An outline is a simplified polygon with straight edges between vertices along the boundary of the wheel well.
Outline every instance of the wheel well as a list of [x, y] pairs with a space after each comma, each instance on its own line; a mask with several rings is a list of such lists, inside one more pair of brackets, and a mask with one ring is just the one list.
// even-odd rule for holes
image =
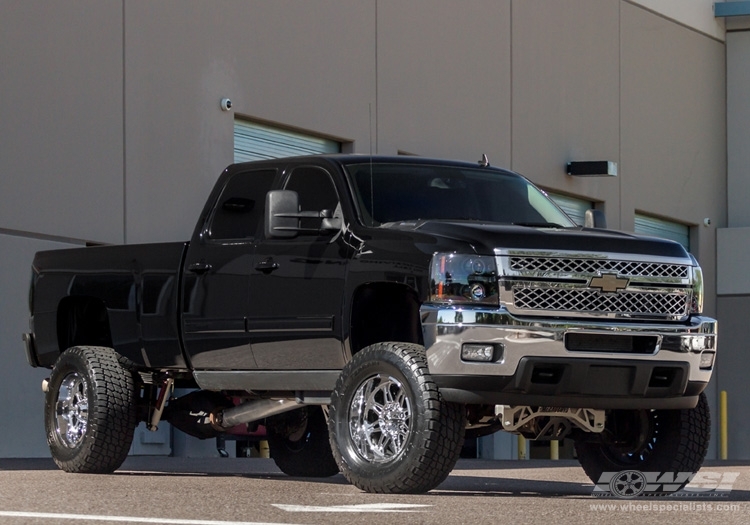
[[57, 315], [57, 330], [58, 344], [61, 352], [73, 346], [97, 346], [112, 347], [112, 340], [107, 309], [101, 300], [89, 297], [70, 296], [64, 298], [59, 305]]
[[354, 294], [352, 305], [350, 338], [352, 355], [361, 349], [376, 343], [390, 341], [405, 342], [423, 344], [423, 339], [419, 314], [419, 302], [415, 292], [409, 287], [396, 283], [375, 283], [362, 286]]

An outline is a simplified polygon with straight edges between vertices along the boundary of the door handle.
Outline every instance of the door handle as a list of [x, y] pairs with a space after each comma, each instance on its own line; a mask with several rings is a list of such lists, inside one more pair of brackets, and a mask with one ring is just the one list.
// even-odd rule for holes
[[198, 274], [203, 274], [207, 272], [212, 269], [212, 265], [203, 261], [199, 261], [201, 262], [196, 262], [191, 264], [187, 266], [187, 270], [193, 273]]
[[255, 265], [255, 269], [263, 273], [267, 274], [278, 269], [280, 265], [274, 261], [272, 257], [270, 257], [265, 260]]

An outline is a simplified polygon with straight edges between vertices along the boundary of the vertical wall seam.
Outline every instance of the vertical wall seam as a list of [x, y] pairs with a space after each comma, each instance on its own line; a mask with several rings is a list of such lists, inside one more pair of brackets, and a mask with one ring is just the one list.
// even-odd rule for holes
[[[726, 33], [724, 44], [724, 67], [723, 71], [724, 85], [724, 138], [725, 150], [724, 154], [725, 166], [725, 173], [724, 175], [726, 183], [725, 191], [724, 222], [725, 227], [729, 227], [730, 216], [729, 205], [730, 193], [729, 150], [729, 79], [728, 75], [729, 67], [729, 35]], [[715, 258], [718, 267], [718, 248], [715, 241]], [[716, 240], [719, 240], [717, 235]]]
[[123, 207], [123, 214], [122, 218], [123, 222], [123, 243], [127, 243], [127, 159], [127, 151], [126, 147], [127, 143], [126, 132], [127, 134], [126, 119], [126, 52], [125, 48], [126, 44], [125, 0], [122, 0], [122, 10], [121, 14], [122, 18], [122, 135], [122, 187], [123, 195], [122, 199]]
[[618, 202], [619, 224], [618, 229], [622, 229], [623, 225], [623, 201], [622, 194], [623, 190], [622, 181], [622, 157], [623, 153], [622, 144], [622, 131], [623, 127], [622, 116], [622, 100], [623, 96], [622, 75], [622, 69], [623, 65], [622, 60], [623, 56], [622, 51], [622, 2], [618, 2], [618, 7], [618, 158], [619, 162], [618, 175]]
[[510, 81], [509, 90], [509, 138], [510, 156], [509, 163], [511, 171], [515, 169], [514, 162], [514, 130], [513, 126], [514, 114], [513, 102], [514, 82], [513, 55], [513, 29], [514, 25], [513, 16], [513, 0], [510, 0], [509, 5], [509, 77]]
[[379, 72], [378, 68], [379, 62], [379, 31], [378, 18], [379, 14], [378, 5], [378, 0], [375, 0], [375, 63], [374, 68], [375, 66], [375, 153], [379, 154]]

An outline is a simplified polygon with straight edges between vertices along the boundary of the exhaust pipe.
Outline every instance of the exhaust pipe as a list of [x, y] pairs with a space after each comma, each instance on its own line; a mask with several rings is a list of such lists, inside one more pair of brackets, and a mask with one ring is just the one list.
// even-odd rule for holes
[[249, 401], [243, 404], [212, 413], [210, 416], [211, 425], [217, 430], [224, 431], [237, 425], [249, 423], [258, 420], [292, 410], [301, 406], [297, 401], [289, 399], [263, 399], [261, 400]]

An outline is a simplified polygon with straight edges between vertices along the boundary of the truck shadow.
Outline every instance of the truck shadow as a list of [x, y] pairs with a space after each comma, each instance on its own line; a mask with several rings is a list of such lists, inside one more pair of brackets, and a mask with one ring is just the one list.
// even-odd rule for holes
[[[576, 462], [509, 462], [500, 466], [498, 462], [462, 461], [454, 472], [439, 486], [426, 494], [410, 495], [422, 497], [542, 498], [589, 499], [593, 501], [653, 503], [721, 503], [750, 501], [750, 490], [734, 489], [728, 492], [718, 492], [706, 491], [701, 493], [684, 491], [662, 496], [641, 496], [631, 499], [623, 499], [607, 493], [594, 493], [594, 485], [589, 482], [563, 481], [559, 479], [569, 474], [560, 472], [559, 468], [575, 466]], [[352, 492], [360, 492], [340, 474], [327, 478], [304, 478], [287, 476], [276, 468], [272, 460], [222, 459], [203, 460], [199, 459], [129, 457], [121, 469], [110, 475], [123, 477], [222, 478], [233, 477], [262, 480], [269, 482], [288, 482], [341, 487], [349, 486]], [[84, 474], [63, 474], [50, 458], [2, 458], [0, 462], [0, 471], [55, 471], [65, 476], [89, 476]], [[515, 477], [502, 476], [509, 468], [515, 471], [537, 470], [527, 476]], [[499, 475], [474, 475], [470, 472], [495, 470]], [[728, 468], [727, 464], [721, 464], [721, 468]]]
[[750, 501], [750, 491], [737, 489], [726, 492], [715, 492], [708, 490], [704, 492], [694, 492], [683, 490], [675, 493], [662, 495], [644, 495], [631, 499], [625, 499], [603, 491], [594, 493], [595, 486], [591, 483], [584, 483], [561, 481], [550, 479], [507, 478], [503, 477], [491, 478], [466, 475], [451, 475], [448, 479], [435, 489], [429, 492], [428, 495], [460, 497], [517, 497], [585, 499], [625, 502], [629, 501], [666, 503], [671, 502], [695, 502], [716, 503]]

